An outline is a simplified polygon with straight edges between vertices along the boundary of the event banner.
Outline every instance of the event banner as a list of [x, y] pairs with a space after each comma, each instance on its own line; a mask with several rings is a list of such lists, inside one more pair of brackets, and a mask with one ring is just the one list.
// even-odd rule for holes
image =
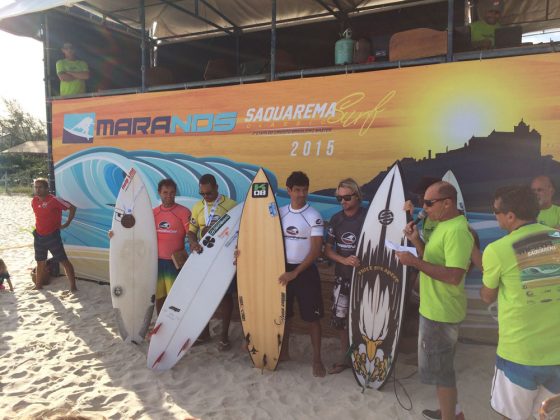
[[[220, 192], [237, 201], [244, 199], [251, 180], [260, 166], [266, 170], [282, 205], [289, 202], [285, 187], [286, 177], [294, 170], [303, 170], [311, 180], [309, 202], [328, 220], [341, 207], [334, 198], [334, 190], [341, 179], [352, 176], [363, 188], [367, 205], [388, 170], [396, 161], [400, 161], [406, 192], [410, 191], [424, 176], [439, 177], [452, 170], [461, 188], [469, 221], [481, 238], [482, 246], [504, 234], [498, 227], [491, 210], [495, 188], [510, 184], [528, 183], [535, 175], [546, 174], [560, 182], [560, 54], [538, 55], [401, 68], [343, 75], [213, 88], [54, 101], [53, 106], [53, 149], [57, 194], [78, 206], [76, 220], [63, 234], [81, 276], [107, 281], [107, 269], [99, 270], [101, 260], [106, 263], [109, 243], [107, 235], [118, 190], [128, 170], [133, 166], [146, 182], [153, 205], [158, 205], [157, 182], [164, 178], [173, 178], [178, 184], [178, 202], [190, 208], [199, 199], [198, 178], [208, 172], [217, 178]], [[480, 273], [473, 273], [467, 280], [467, 286], [474, 289], [480, 285]]]

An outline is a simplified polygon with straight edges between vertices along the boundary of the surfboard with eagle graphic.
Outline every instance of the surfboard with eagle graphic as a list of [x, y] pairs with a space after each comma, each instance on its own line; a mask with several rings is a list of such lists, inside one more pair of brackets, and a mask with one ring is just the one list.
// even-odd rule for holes
[[403, 209], [405, 200], [402, 178], [398, 163], [396, 163], [387, 174], [372, 200], [361, 231], [358, 246], [357, 255], [361, 261], [361, 267], [354, 269], [351, 287], [349, 314], [349, 336], [351, 348], [351, 357], [354, 376], [361, 387], [379, 389], [385, 384], [395, 363], [402, 324], [407, 286], [407, 270], [396, 257], [394, 251], [385, 246], [387, 240], [399, 245], [407, 245], [403, 230], [407, 222], [407, 215]]

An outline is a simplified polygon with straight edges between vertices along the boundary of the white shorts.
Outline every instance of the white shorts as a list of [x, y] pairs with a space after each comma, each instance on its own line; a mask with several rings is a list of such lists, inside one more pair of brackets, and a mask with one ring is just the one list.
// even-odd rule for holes
[[536, 369], [541, 370], [545, 367], [534, 367], [519, 365], [497, 357], [497, 364], [493, 380], [491, 394], [491, 405], [494, 410], [500, 414], [512, 420], [526, 420], [534, 417], [538, 419], [538, 411], [543, 401], [547, 398], [555, 394], [544, 386], [539, 384], [532, 385], [528, 388], [522, 386], [516, 378], [519, 377], [519, 367], [529, 370]]

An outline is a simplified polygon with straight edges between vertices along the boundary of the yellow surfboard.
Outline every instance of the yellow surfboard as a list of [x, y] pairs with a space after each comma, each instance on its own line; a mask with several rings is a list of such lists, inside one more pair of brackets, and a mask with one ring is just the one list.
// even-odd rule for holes
[[256, 368], [274, 370], [277, 365], [283, 338], [285, 321], [286, 287], [279, 284], [278, 279], [285, 271], [285, 251], [279, 211], [271, 185], [265, 173], [261, 167], [250, 186], [245, 202], [239, 228], [237, 272], [239, 310], [248, 351]]

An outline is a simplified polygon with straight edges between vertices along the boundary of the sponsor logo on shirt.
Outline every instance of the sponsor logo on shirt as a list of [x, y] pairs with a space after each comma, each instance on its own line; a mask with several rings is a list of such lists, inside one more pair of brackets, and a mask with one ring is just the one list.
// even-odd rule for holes
[[356, 241], [356, 236], [354, 233], [350, 232], [344, 232], [346, 233], [342, 234], [341, 239], [342, 243], [349, 245], [351, 245], [355, 243]]
[[287, 234], [295, 236], [296, 235], [300, 232], [299, 231], [296, 226], [290, 226], [286, 228], [286, 232]]
[[158, 226], [159, 229], [165, 229], [165, 230], [170, 228], [170, 226], [169, 222], [165, 221], [161, 221]]

